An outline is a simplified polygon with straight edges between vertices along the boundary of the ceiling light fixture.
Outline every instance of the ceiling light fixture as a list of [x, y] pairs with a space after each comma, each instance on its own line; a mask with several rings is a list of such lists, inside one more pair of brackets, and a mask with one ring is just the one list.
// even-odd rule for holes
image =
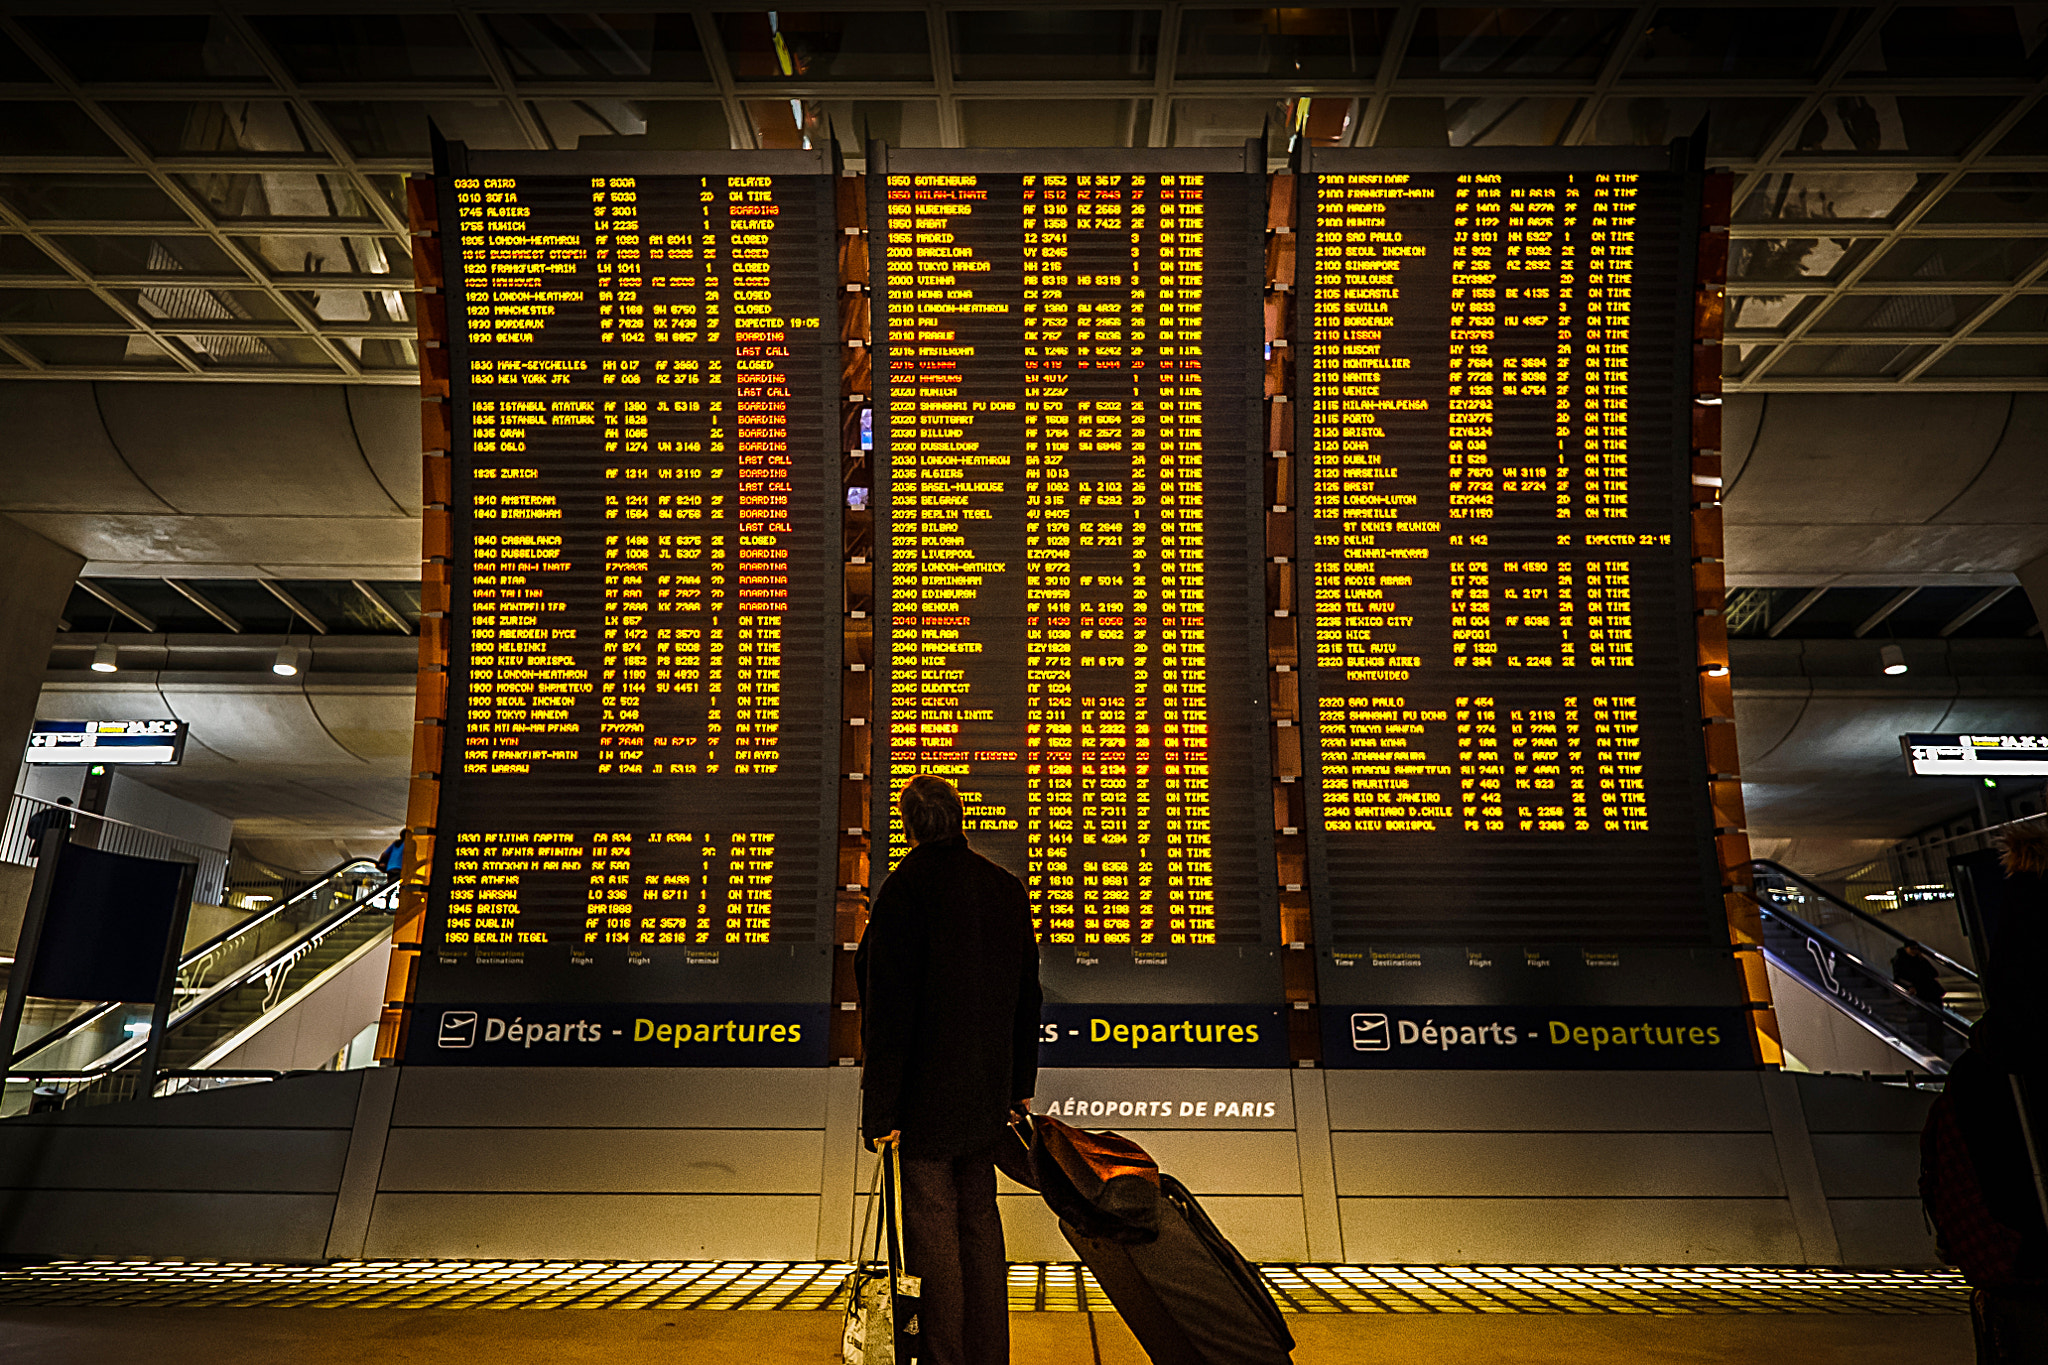
[[297, 676], [301, 670], [302, 651], [288, 643], [280, 647], [271, 668], [272, 673], [286, 677]]
[[1888, 643], [1881, 647], [1880, 656], [1883, 673], [1888, 676], [1897, 676], [1906, 674], [1909, 670], [1902, 647], [1895, 643]]
[[95, 647], [92, 661], [90, 666], [93, 671], [100, 673], [116, 673], [119, 668], [119, 646], [109, 641], [104, 641]]

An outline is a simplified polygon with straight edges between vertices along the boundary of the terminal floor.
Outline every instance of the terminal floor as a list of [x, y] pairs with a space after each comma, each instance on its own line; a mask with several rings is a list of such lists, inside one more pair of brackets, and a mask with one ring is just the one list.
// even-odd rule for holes
[[[154, 1365], [377, 1365], [485, 1361], [495, 1365], [592, 1365], [671, 1360], [699, 1365], [831, 1365], [837, 1358], [839, 1315], [825, 1312], [722, 1313], [709, 1311], [549, 1314], [465, 1310], [177, 1309], [0, 1308], [0, 1364], [105, 1365], [115, 1361]], [[1798, 1365], [1966, 1365], [1974, 1359], [1968, 1316], [1744, 1315], [1714, 1314], [1676, 1317], [1290, 1315], [1298, 1365], [1714, 1365], [1776, 1360]], [[1146, 1357], [1114, 1314], [1045, 1312], [1014, 1315], [1011, 1365], [1145, 1365]]]
[[[0, 1264], [0, 1365], [141, 1361], [151, 1365], [384, 1365], [484, 1359], [494, 1365], [575, 1365], [626, 1360], [832, 1365], [838, 1342], [837, 1290], [847, 1267], [830, 1263], [346, 1262], [307, 1266], [109, 1260]], [[1952, 1272], [1736, 1267], [1270, 1266], [1262, 1269], [1296, 1336], [1299, 1365], [1440, 1365], [1754, 1362], [1773, 1357], [1806, 1365], [1963, 1365], [1972, 1358], [1966, 1296]], [[1087, 1274], [1068, 1264], [1012, 1266], [1013, 1365], [1144, 1365], [1145, 1357]]]

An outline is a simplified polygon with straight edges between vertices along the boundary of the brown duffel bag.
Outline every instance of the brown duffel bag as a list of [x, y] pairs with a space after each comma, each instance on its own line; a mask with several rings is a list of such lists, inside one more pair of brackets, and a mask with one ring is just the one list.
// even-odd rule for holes
[[1160, 1172], [1154, 1160], [1137, 1144], [1114, 1133], [1089, 1133], [1052, 1118], [1022, 1114], [1011, 1121], [1016, 1141], [1003, 1143], [998, 1152], [996, 1166], [1013, 1180], [1039, 1193], [1062, 1220], [1091, 1237], [1124, 1244], [1150, 1243], [1159, 1235]]

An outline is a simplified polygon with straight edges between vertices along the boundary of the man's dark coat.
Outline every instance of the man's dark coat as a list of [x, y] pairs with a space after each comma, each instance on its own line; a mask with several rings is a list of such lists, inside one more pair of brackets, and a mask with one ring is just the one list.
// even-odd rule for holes
[[983, 1149], [1004, 1136], [1010, 1107], [1035, 1089], [1041, 1000], [1037, 952], [1027, 892], [1015, 875], [971, 849], [963, 836], [922, 843], [900, 862], [877, 895], [854, 965], [863, 1008], [864, 1072], [862, 1130], [870, 1140], [900, 1129], [906, 1157], [950, 1157]]

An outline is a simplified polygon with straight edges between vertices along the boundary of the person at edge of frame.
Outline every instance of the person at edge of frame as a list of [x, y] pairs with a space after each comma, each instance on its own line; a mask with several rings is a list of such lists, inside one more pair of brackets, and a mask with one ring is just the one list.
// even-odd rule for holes
[[2000, 834], [1996, 842], [2005, 879], [1999, 918], [1987, 953], [1979, 959], [1989, 1011], [1972, 1028], [1967, 1051], [1951, 1066], [1939, 1105], [1949, 1106], [1984, 1199], [1984, 1215], [2009, 1238], [2008, 1262], [1995, 1277], [1972, 1276], [1972, 1314], [1978, 1361], [1986, 1365], [2048, 1361], [2048, 1192], [2043, 1189], [2043, 1142], [2048, 1135], [2048, 1004], [2039, 982], [2048, 960], [2048, 831], [2038, 823], [2014, 823]]
[[1027, 1110], [1036, 1085], [1041, 992], [1029, 895], [1018, 877], [968, 846], [961, 795], [944, 779], [923, 774], [904, 785], [897, 803], [913, 846], [880, 887], [855, 958], [864, 1048], [862, 1132], [870, 1148], [892, 1141], [899, 1144], [907, 1272], [922, 1279], [917, 1318], [921, 1365], [1005, 1365], [1010, 1355], [1006, 1263], [993, 1160], [1013, 1112]]

